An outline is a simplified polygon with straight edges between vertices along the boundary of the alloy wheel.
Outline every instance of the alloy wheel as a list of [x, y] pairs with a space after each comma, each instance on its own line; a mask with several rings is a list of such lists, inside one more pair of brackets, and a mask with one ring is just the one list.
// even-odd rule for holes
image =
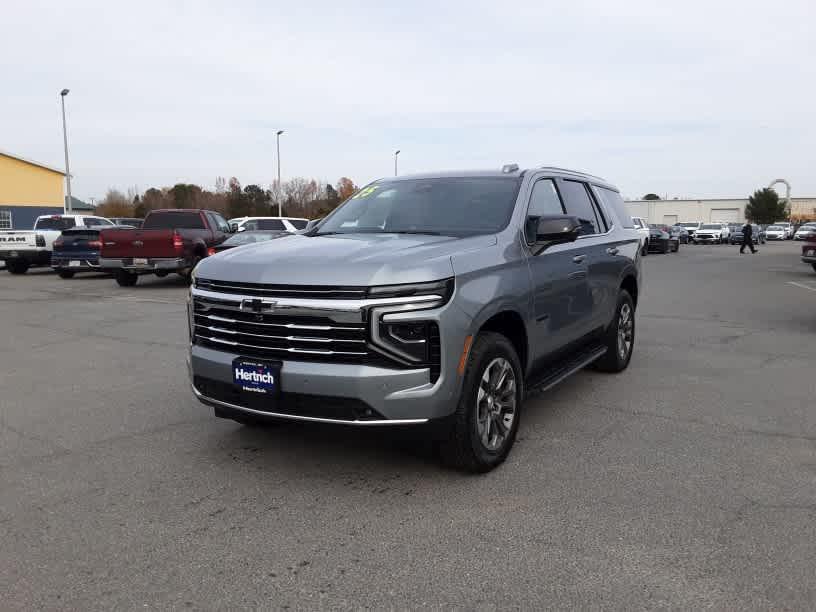
[[618, 349], [619, 357], [623, 360], [627, 359], [632, 347], [634, 334], [634, 321], [632, 309], [629, 304], [624, 303], [621, 308], [618, 321]]
[[516, 376], [510, 361], [502, 356], [492, 360], [485, 369], [479, 383], [476, 401], [476, 418], [477, 432], [480, 440], [485, 449], [494, 452], [500, 450], [511, 433], [516, 416]]

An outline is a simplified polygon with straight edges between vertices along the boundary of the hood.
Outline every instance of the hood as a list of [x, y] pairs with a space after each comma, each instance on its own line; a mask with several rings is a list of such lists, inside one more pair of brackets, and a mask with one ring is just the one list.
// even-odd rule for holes
[[228, 250], [202, 260], [197, 267], [196, 275], [202, 278], [252, 283], [297, 285], [367, 286], [431, 281], [453, 276], [452, 256], [488, 248], [497, 244], [495, 235], [455, 238], [446, 236], [382, 234], [352, 234], [325, 236], [292, 235], [269, 241]]

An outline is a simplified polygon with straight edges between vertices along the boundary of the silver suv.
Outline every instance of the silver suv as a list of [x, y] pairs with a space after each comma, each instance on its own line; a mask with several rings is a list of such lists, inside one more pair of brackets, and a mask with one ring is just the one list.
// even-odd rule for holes
[[523, 170], [511, 164], [498, 171], [439, 173], [381, 179], [366, 186], [307, 232], [234, 249], [205, 259], [195, 269], [189, 304], [190, 347], [189, 364], [194, 394], [220, 417], [250, 424], [289, 419], [361, 426], [428, 425], [443, 458], [466, 471], [487, 471], [504, 461], [515, 440], [526, 393], [534, 389], [546, 390], [588, 365], [612, 373], [627, 368], [635, 339], [635, 310], [641, 289], [639, 238], [618, 190], [602, 178], [552, 167]]

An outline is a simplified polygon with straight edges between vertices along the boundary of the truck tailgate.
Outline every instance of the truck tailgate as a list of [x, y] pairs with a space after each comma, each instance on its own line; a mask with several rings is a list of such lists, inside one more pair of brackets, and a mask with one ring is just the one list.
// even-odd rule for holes
[[32, 231], [2, 231], [0, 234], [0, 249], [5, 250], [36, 248], [36, 232]]
[[101, 257], [108, 258], [167, 258], [178, 257], [180, 253], [174, 248], [174, 230], [170, 229], [141, 230], [135, 229], [107, 229], [102, 231], [100, 238], [102, 245]]

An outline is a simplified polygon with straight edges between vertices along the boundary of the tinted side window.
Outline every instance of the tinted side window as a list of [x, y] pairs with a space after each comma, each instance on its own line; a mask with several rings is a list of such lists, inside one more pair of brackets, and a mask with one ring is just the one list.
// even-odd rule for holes
[[594, 186], [595, 192], [607, 211], [611, 211], [617, 219], [618, 223], [625, 228], [632, 229], [636, 226], [628, 209], [620, 194], [612, 190], [602, 187]]
[[553, 179], [543, 179], [537, 181], [533, 186], [528, 209], [528, 216], [560, 215], [564, 213], [564, 209], [554, 183]]
[[289, 222], [293, 225], [295, 229], [301, 230], [306, 228], [308, 221], [306, 220], [294, 219], [290, 219]]
[[214, 227], [218, 229], [219, 231], [228, 233], [230, 230], [229, 225], [223, 217], [217, 213], [209, 213], [211, 218], [215, 223]]
[[578, 217], [582, 224], [582, 229], [581, 233], [585, 235], [599, 233], [601, 227], [585, 185], [584, 183], [568, 180], [562, 181], [562, 192], [565, 199], [566, 209], [568, 214]]
[[264, 230], [276, 230], [285, 231], [286, 227], [282, 221], [277, 219], [262, 219], [257, 221], [257, 229]]

